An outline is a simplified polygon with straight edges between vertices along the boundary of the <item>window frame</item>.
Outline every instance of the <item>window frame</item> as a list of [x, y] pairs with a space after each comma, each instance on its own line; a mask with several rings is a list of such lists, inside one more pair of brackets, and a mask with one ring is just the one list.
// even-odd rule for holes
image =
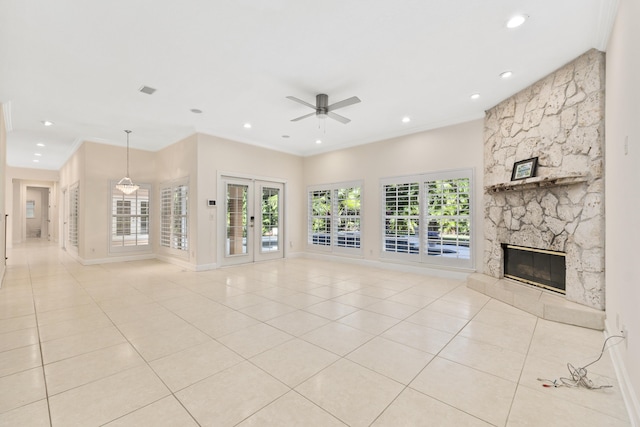
[[[473, 169], [460, 169], [454, 170], [432, 172], [398, 177], [380, 178], [381, 222], [381, 258], [404, 262], [418, 263], [426, 265], [441, 266], [465, 269], [473, 269], [475, 260], [474, 241], [473, 231], [475, 227], [473, 216], [474, 209], [473, 178], [474, 173]], [[468, 245], [460, 244], [461, 239], [456, 239], [457, 247], [465, 247], [463, 254], [468, 253], [468, 257], [446, 256], [439, 256], [429, 252], [428, 246], [444, 242], [442, 236], [438, 235], [437, 239], [429, 236], [429, 224], [436, 219], [443, 219], [442, 215], [437, 217], [429, 214], [429, 197], [427, 189], [427, 182], [453, 180], [468, 179], [468, 194], [468, 214], [462, 215], [446, 216], [447, 219], [468, 223], [469, 235]], [[387, 213], [387, 194], [385, 190], [387, 185], [405, 185], [418, 183], [418, 214], [410, 216], [419, 222], [417, 234], [413, 235], [414, 244], [418, 245], [419, 251], [411, 253], [409, 242], [407, 251], [386, 251], [387, 231], [387, 219], [391, 217]], [[461, 254], [457, 250], [454, 254]]]
[[[382, 258], [397, 260], [401, 261], [420, 262], [420, 252], [412, 252], [409, 239], [419, 239], [420, 232], [414, 237], [409, 237], [415, 235], [407, 235], [407, 252], [398, 250], [394, 251], [386, 251], [389, 238], [387, 222], [401, 218], [407, 221], [412, 221], [417, 220], [419, 228], [421, 222], [420, 211], [415, 215], [389, 215], [387, 208], [387, 195], [384, 187], [393, 185], [398, 186], [412, 186], [417, 185], [418, 194], [415, 196], [420, 208], [420, 198], [421, 192], [420, 175], [411, 175], [411, 176], [388, 178], [380, 180], [381, 220], [381, 232], [382, 230], [380, 253]], [[398, 248], [398, 243], [402, 241], [401, 237], [396, 233], [395, 247]]]
[[[307, 222], [307, 247], [309, 250], [320, 251], [331, 253], [340, 253], [349, 255], [362, 256], [363, 252], [363, 239], [362, 235], [363, 225], [363, 213], [362, 209], [364, 198], [364, 188], [363, 181], [349, 181], [338, 183], [309, 186], [307, 190], [307, 203], [308, 207]], [[346, 209], [347, 214], [341, 214], [340, 204], [341, 200], [337, 195], [340, 190], [350, 189], [359, 188], [359, 205], [357, 214], [352, 213], [353, 209]], [[322, 215], [313, 215], [313, 204], [311, 194], [323, 192], [329, 195], [328, 214]], [[326, 244], [318, 243], [314, 243], [313, 223], [314, 219], [324, 220], [329, 222], [329, 226], [325, 233], [329, 236], [329, 240]], [[341, 230], [341, 226], [343, 220], [348, 220], [356, 221], [359, 225], [357, 234], [348, 235], [349, 231]], [[318, 237], [317, 241], [321, 241]], [[343, 244], [339, 244], [342, 240]]]
[[[139, 243], [137, 236], [145, 234], [137, 230], [145, 217], [148, 225], [152, 222], [150, 212], [148, 208], [146, 214], [141, 213], [141, 209], [143, 202], [152, 207], [153, 199], [152, 185], [147, 183], [136, 183], [141, 188], [131, 195], [126, 195], [116, 188], [118, 180], [109, 180], [110, 189], [109, 193], [108, 214], [109, 219], [108, 234], [108, 250], [109, 254], [136, 253], [151, 253], [153, 245], [151, 229], [149, 226], [147, 232], [146, 243]], [[134, 236], [135, 244], [125, 244], [126, 236]], [[128, 206], [128, 212], [118, 212], [121, 201], [122, 206]], [[147, 191], [147, 198], [139, 198], [140, 190]], [[114, 243], [114, 238], [122, 238], [121, 245], [115, 245]], [[129, 234], [120, 226], [127, 223]], [[131, 233], [131, 226], [136, 227], [136, 232]], [[124, 219], [124, 222], [116, 220], [119, 218]], [[116, 218], [115, 225], [114, 231], [114, 218]]]

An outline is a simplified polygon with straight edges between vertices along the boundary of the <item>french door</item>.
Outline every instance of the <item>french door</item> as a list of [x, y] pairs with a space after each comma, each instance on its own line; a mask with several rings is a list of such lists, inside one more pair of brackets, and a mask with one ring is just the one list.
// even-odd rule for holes
[[223, 217], [225, 234], [222, 265], [232, 265], [272, 259], [284, 257], [283, 215], [284, 209], [284, 187], [282, 183], [231, 177], [222, 177], [225, 197], [223, 208], [224, 212]]

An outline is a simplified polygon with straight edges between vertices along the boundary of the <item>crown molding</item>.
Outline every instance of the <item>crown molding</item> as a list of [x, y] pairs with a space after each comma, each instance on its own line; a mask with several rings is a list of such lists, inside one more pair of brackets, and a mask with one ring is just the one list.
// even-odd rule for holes
[[596, 30], [594, 34], [593, 47], [601, 51], [605, 52], [607, 48], [609, 38], [613, 28], [615, 21], [619, 4], [619, 0], [604, 0], [600, 2], [600, 9], [598, 15], [598, 20], [596, 24]]
[[7, 101], [9, 102], [2, 103], [2, 107], [6, 132], [8, 133], [12, 131], [11, 110], [11, 101]]

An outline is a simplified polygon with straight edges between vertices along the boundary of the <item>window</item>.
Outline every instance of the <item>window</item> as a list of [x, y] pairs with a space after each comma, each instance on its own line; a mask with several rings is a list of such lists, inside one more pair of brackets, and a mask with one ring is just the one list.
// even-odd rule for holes
[[160, 245], [172, 249], [180, 251], [188, 251], [188, 184], [184, 183], [161, 187], [161, 222]]
[[26, 218], [29, 219], [34, 219], [35, 217], [35, 201], [33, 200], [28, 200], [26, 203]]
[[309, 211], [308, 244], [318, 249], [332, 250], [351, 252], [361, 250], [361, 240], [360, 236], [361, 224], [361, 183], [349, 183], [323, 186], [310, 189], [308, 193]]
[[395, 178], [382, 180], [382, 197], [384, 205], [383, 246], [383, 257], [420, 262], [469, 268], [473, 266], [471, 256], [471, 170], [425, 174], [409, 177]]
[[419, 216], [420, 209], [419, 204], [419, 186], [418, 182], [408, 182], [406, 183], [396, 183], [384, 185], [383, 189], [384, 195], [385, 212], [384, 217], [384, 241], [383, 251], [415, 254], [419, 253], [419, 242], [418, 237], [420, 221]]
[[150, 245], [149, 230], [149, 203], [151, 188], [150, 184], [139, 184], [140, 188], [135, 192], [129, 195], [123, 193], [115, 187], [116, 181], [111, 181], [111, 199], [110, 214], [111, 218], [110, 241], [110, 251], [113, 252], [143, 250], [148, 249]]
[[278, 188], [262, 187], [261, 218], [262, 216], [261, 249], [262, 252], [269, 252], [278, 251], [279, 247], [279, 238], [278, 240], [279, 226], [280, 196], [280, 189]]
[[79, 185], [76, 183], [70, 187], [69, 192], [69, 217], [68, 234], [69, 244], [77, 250], [79, 237], [78, 235], [79, 213]]
[[425, 203], [426, 207], [424, 220], [427, 225], [427, 233], [423, 235], [423, 242], [427, 248], [429, 256], [438, 256], [465, 259], [470, 259], [470, 223], [471, 219], [470, 212], [470, 178], [464, 178], [425, 180]]
[[140, 203], [140, 215], [141, 213], [140, 222], [140, 229], [141, 233], [145, 234], [149, 234], [149, 200], [141, 200]]
[[309, 244], [316, 245], [327, 246], [331, 245], [331, 190], [317, 190], [309, 192], [309, 208], [310, 212], [309, 235]]
[[342, 187], [334, 190], [334, 216], [336, 219], [335, 224], [336, 243], [338, 247], [360, 249], [360, 220], [361, 198], [360, 196], [361, 186], [355, 187]]
[[113, 216], [116, 223], [116, 236], [120, 236], [131, 235], [131, 200], [116, 200], [116, 212]]

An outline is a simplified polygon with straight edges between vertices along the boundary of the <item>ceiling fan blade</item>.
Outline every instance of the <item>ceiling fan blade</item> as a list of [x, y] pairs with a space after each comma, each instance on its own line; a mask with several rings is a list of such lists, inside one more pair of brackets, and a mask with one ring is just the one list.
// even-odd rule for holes
[[361, 102], [361, 100], [357, 97], [356, 96], [337, 102], [327, 107], [328, 111], [332, 111], [336, 109], [341, 108]]
[[311, 104], [307, 102], [292, 96], [285, 97], [293, 101], [309, 107], [315, 110], [316, 108], [316, 106]]
[[329, 111], [329, 112], [326, 113], [327, 116], [344, 124], [346, 124], [350, 122], [351, 120], [345, 117]]
[[307, 114], [297, 118], [290, 120], [293, 122], [301, 120], [315, 115], [317, 113], [313, 112], [308, 114]]

